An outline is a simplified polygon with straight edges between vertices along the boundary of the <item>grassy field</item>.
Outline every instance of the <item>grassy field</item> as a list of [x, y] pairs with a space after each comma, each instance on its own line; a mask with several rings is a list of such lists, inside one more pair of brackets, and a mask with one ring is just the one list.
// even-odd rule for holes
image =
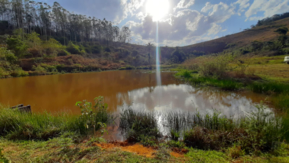
[[[43, 142], [19, 141], [9, 141], [4, 139], [0, 139], [0, 145], [3, 149], [4, 156], [0, 153], [0, 162], [8, 162], [8, 160], [12, 162], [61, 162], [129, 162], [133, 163], [138, 162], [189, 162], [203, 163], [206, 162], [211, 163], [215, 162], [226, 163], [232, 162], [233, 163], [243, 162], [278, 163], [285, 163], [289, 161], [289, 146], [283, 143], [278, 154], [269, 154], [249, 155], [237, 155], [240, 153], [238, 148], [231, 148], [223, 152], [221, 151], [208, 151], [189, 148], [186, 154], [173, 153], [168, 149], [164, 148], [160, 149], [153, 149], [140, 146], [138, 148], [146, 152], [140, 152], [136, 153], [137, 149], [129, 150], [133, 145], [121, 146], [114, 146], [110, 148], [102, 148], [100, 144], [98, 143], [89, 144], [89, 139], [80, 143], [74, 143], [74, 140], [70, 138], [56, 138]], [[145, 156], [150, 152], [152, 153], [148, 156]], [[105, 144], [109, 146], [109, 143]]]

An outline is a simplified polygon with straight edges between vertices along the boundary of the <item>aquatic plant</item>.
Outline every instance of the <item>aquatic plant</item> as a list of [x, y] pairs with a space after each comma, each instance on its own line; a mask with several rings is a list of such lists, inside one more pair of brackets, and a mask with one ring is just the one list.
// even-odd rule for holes
[[141, 141], [141, 138], [143, 135], [156, 138], [162, 137], [158, 129], [158, 124], [156, 118], [156, 116], [154, 112], [141, 111], [133, 110], [133, 109], [129, 107], [129, 108], [123, 110], [120, 114], [120, 121], [119, 128], [124, 136], [126, 137], [128, 141], [133, 142], [137, 142]]
[[[159, 133], [158, 125], [156, 119], [163, 117], [163, 127], [168, 129], [169, 138], [174, 141], [178, 141], [182, 140], [189, 147], [208, 150], [220, 150], [224, 148], [228, 148], [233, 146], [236, 144], [241, 147], [241, 149], [248, 153], [259, 151], [265, 152], [277, 149], [280, 145], [281, 140], [284, 138], [284, 127], [283, 120], [274, 116], [273, 113], [268, 111], [264, 105], [257, 105], [257, 110], [246, 114], [246, 116], [238, 119], [229, 118], [217, 112], [205, 114], [184, 112], [179, 111], [166, 113], [162, 113], [139, 111], [134, 110], [130, 108], [123, 111], [120, 117], [120, 128], [122, 132], [126, 137], [128, 141], [141, 142], [148, 144], [158, 143]], [[149, 137], [144, 139], [144, 135]]]
[[[227, 124], [223, 123], [217, 123], [224, 120], [219, 121], [217, 117], [213, 118], [213, 124], [219, 124], [215, 127], [208, 128], [203, 125], [198, 125], [194, 126], [191, 130], [185, 132], [184, 137], [184, 141], [187, 146], [191, 146], [195, 148], [204, 149], [217, 149], [226, 148], [231, 146], [234, 144], [238, 144], [242, 149], [248, 153], [259, 151], [263, 151], [261, 152], [277, 149], [284, 135], [283, 128], [284, 130], [284, 126], [282, 123], [282, 119], [274, 116], [272, 112], [269, 112], [262, 105], [258, 106], [257, 105], [258, 111], [249, 113], [246, 117], [234, 121], [229, 119], [228, 120], [231, 124], [229, 128], [223, 127]], [[212, 118], [208, 118], [208, 120], [212, 120]], [[206, 118], [206, 116], [202, 118]]]

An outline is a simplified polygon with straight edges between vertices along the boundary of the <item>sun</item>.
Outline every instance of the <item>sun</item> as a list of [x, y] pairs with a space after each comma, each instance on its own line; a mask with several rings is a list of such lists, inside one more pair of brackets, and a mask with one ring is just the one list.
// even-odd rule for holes
[[146, 12], [149, 14], [153, 17], [153, 21], [158, 21], [162, 19], [168, 14], [169, 8], [169, 1], [167, 0], [148, 0], [146, 4]]

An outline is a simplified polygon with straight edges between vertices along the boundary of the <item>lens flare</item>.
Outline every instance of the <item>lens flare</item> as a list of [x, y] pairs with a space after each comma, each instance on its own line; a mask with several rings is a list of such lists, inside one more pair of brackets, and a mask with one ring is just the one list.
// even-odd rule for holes
[[158, 35], [158, 22], [156, 22], [156, 72], [157, 84], [159, 87], [162, 83], [161, 82], [161, 78], [160, 63], [160, 53]]
[[146, 4], [146, 9], [147, 13], [151, 15], [152, 16], [154, 21], [158, 21], [162, 19], [168, 14], [169, 10], [169, 1], [167, 0], [148, 0]]

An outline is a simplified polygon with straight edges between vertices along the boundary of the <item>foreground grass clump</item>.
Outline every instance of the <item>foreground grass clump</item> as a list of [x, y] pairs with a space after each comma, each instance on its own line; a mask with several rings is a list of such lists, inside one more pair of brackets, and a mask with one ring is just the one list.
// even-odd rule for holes
[[47, 140], [54, 137], [58, 137], [63, 134], [68, 132], [72, 132], [76, 135], [86, 135], [91, 133], [103, 126], [104, 123], [111, 123], [113, 120], [113, 116], [107, 112], [106, 106], [103, 102], [103, 98], [101, 97], [95, 99], [96, 104], [92, 107], [91, 103], [87, 102], [82, 107], [81, 103], [78, 103], [82, 110], [82, 116], [74, 116], [62, 114], [58, 115], [53, 115], [46, 113], [42, 114], [28, 113], [23, 113], [17, 110], [5, 109], [0, 109], [0, 135], [8, 139], [17, 140], [17, 139], [28, 140]]
[[161, 137], [161, 135], [158, 129], [158, 125], [155, 114], [151, 112], [143, 112], [134, 110], [131, 108], [129, 108], [125, 110], [120, 114], [120, 121], [119, 128], [125, 136], [128, 141], [131, 142], [136, 142], [145, 141], [146, 138], [149, 137], [152, 139], [156, 139], [160, 137]]
[[204, 125], [195, 121], [191, 122], [192, 129], [185, 132], [184, 137], [184, 141], [188, 147], [189, 146], [196, 147], [200, 149], [208, 149], [220, 150], [224, 148], [232, 147], [235, 143], [243, 149], [247, 153], [251, 153], [260, 151], [265, 152], [271, 151], [277, 149], [280, 143], [284, 137], [282, 119], [274, 117], [273, 113], [266, 111], [262, 106], [258, 106], [258, 111], [250, 113], [244, 118], [237, 120], [230, 119], [224, 120], [227, 118], [216, 116], [211, 116], [211, 117], [207, 115], [201, 118], [203, 121], [207, 121], [208, 125]]
[[149, 139], [146, 137], [145, 141], [147, 145], [152, 144], [147, 142], [154, 140], [156, 144], [158, 142], [159, 131], [160, 126], [157, 125], [156, 120], [163, 116], [163, 123], [161, 128], [166, 128], [170, 131], [168, 136], [173, 141], [169, 141], [168, 145], [172, 147], [182, 147], [183, 145], [175, 142], [178, 141], [183, 140], [186, 146], [206, 150], [220, 150], [229, 148], [236, 145], [243, 151], [247, 153], [266, 152], [273, 151], [279, 148], [281, 142], [284, 138], [284, 124], [281, 118], [275, 117], [272, 112], [267, 111], [262, 105], [257, 107], [257, 111], [250, 113], [249, 112], [245, 118], [235, 119], [228, 118], [217, 113], [202, 115], [198, 113], [196, 114], [180, 112], [176, 112], [168, 113], [164, 115], [160, 115], [160, 113], [149, 112], [141, 112], [131, 109], [125, 110], [121, 116], [120, 127], [127, 138], [139, 142], [144, 142], [144, 135], [155, 139]]

